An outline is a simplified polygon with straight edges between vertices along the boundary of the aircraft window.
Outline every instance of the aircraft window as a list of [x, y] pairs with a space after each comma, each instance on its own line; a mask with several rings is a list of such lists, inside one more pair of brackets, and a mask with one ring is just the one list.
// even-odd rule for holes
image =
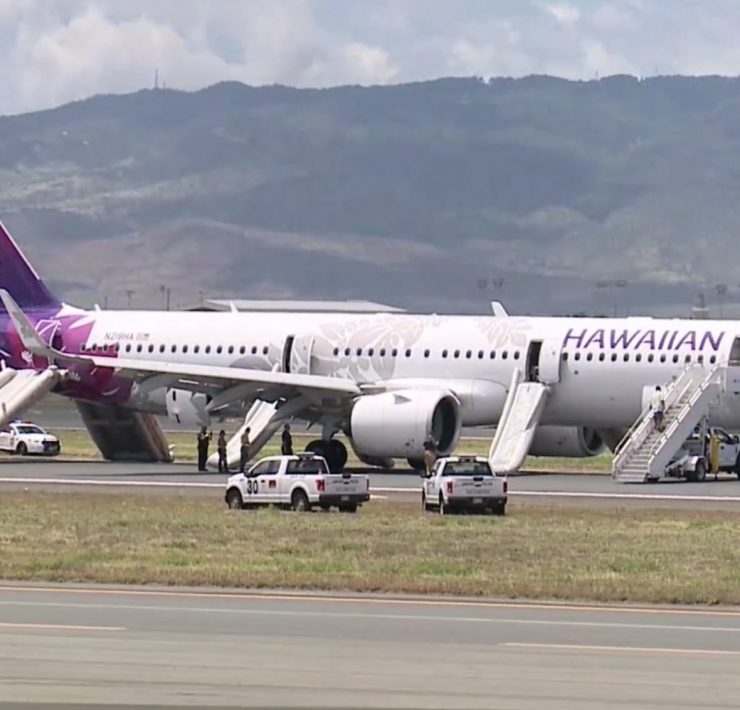
[[502, 359], [507, 359], [508, 355], [508, 353], [505, 349], [502, 353]]
[[153, 353], [155, 348], [153, 344], [150, 344], [148, 347], [148, 351], [149, 353]]
[[616, 353], [612, 353], [611, 356], [611, 361], [614, 362], [617, 360], [617, 355]]
[[412, 353], [411, 349], [407, 349], [405, 352], [405, 356], [408, 358], [409, 356], [410, 358]]
[[577, 361], [579, 361], [581, 357], [581, 353], [580, 352], [576, 352], [574, 355], [574, 359]]
[[637, 355], [636, 353], [635, 360], [637, 362], [641, 362], [642, 359], [642, 355], [638, 353]]
[[335, 357], [339, 355], [339, 348], [334, 347], [336, 348], [333, 349], [333, 354]]
[[159, 351], [160, 353], [164, 353], [165, 349], [165, 345], [163, 344], [162, 343], [159, 347]]
[[648, 353], [648, 358], [647, 358], [649, 363], [652, 363], [654, 360], [654, 356], [651, 352], [649, 355]]
[[703, 354], [699, 354], [697, 358], [697, 362], [700, 364], [703, 364], [704, 360], [704, 358]]
[[130, 352], [131, 350], [131, 344], [126, 344], [126, 352]]
[[242, 356], [243, 355], [246, 353], [246, 346], [242, 345], [241, 347], [240, 345], [239, 352]]
[[211, 347], [210, 345], [206, 345], [204, 349], [204, 351], [207, 355], [208, 354], [211, 352]]
[[447, 358], [448, 356], [448, 349], [447, 351], [446, 349], [442, 351], [442, 358]]
[[520, 350], [519, 352], [518, 350], [514, 352], [513, 356], [515, 360], [518, 360], [520, 356]]
[[661, 363], [665, 363], [666, 361], [666, 356], [665, 354], [661, 354], [660, 357], [660, 361]]
[[217, 354], [221, 354], [223, 350], [223, 348], [220, 344], [218, 347], [217, 345], [216, 352]]
[[459, 350], [455, 350], [454, 353], [454, 358], [459, 358], [460, 356], [460, 352]]
[[369, 348], [367, 354], [370, 358], [371, 357], [374, 355], [374, 350], [373, 348]]
[[94, 351], [96, 350], [96, 344], [93, 343], [90, 347], [91, 350]]
[[589, 361], [589, 362], [593, 360], [593, 353], [589, 352], [586, 356], [587, 361]]
[[197, 354], [200, 350], [200, 346], [199, 345], [195, 345], [193, 348], [193, 352]]
[[392, 357], [397, 357], [398, 353], [398, 352], [397, 348], [393, 348], [391, 353], [392, 355]]
[[170, 349], [172, 353], [175, 353], [177, 349], [176, 345], [172, 345]]
[[481, 351], [478, 351], [478, 359], [483, 359], [485, 355], [484, 351], [483, 350], [479, 350]]
[[[345, 348], [344, 352], [345, 356], [349, 356], [351, 351], [350, 352], [350, 348]], [[253, 352], [256, 352], [256, 348], [253, 348]]]
[[466, 358], [469, 359], [472, 357], [472, 351], [468, 350], [466, 353]]
[[563, 361], [567, 361], [568, 359], [568, 354], [567, 352], [563, 352], [561, 355], [562, 362]]
[[673, 357], [673, 363], [678, 363], [679, 361], [679, 355], [677, 354], [676, 353]]
[[103, 352], [108, 352], [108, 344], [104, 344], [103, 347]]
[[83, 344], [81, 344], [80, 349], [81, 352], [85, 352], [86, 348], [86, 346], [83, 342]]
[[269, 350], [268, 346], [264, 346], [263, 349], [263, 354], [266, 355], [268, 354]]
[[690, 354], [687, 354], [685, 357], [685, 363], [691, 363], [691, 359], [692, 359]]
[[234, 346], [232, 345], [228, 347], [228, 354], [233, 354], [234, 352]]
[[357, 356], [361, 356], [362, 354], [362, 348], [357, 348], [356, 350], [356, 354]]
[[712, 355], [710, 358], [710, 362], [711, 364], [715, 364], [716, 362], [716, 355]]
[[[258, 350], [257, 346], [252, 346], [251, 350], [251, 354], [256, 355]], [[347, 350], [346, 354], [349, 355], [349, 351]]]
[[625, 362], [629, 362], [630, 358], [628, 353], [625, 353], [623, 356], [623, 361]]
[[137, 352], [141, 353], [143, 349], [143, 345], [142, 344], [138, 344], [140, 345], [137, 345]]
[[380, 357], [385, 357], [386, 355], [386, 350], [385, 348], [381, 348], [379, 352]]
[[600, 354], [599, 352], [599, 361], [602, 362], [605, 360], [605, 353], [601, 352]]
[[430, 356], [430, 351], [431, 350], [427, 349], [424, 352], [424, 357], [427, 358]]
[[490, 359], [495, 359], [496, 355], [496, 351], [495, 350], [490, 352]]
[[187, 354], [189, 347], [188, 345], [184, 345], [182, 348], [182, 352]]

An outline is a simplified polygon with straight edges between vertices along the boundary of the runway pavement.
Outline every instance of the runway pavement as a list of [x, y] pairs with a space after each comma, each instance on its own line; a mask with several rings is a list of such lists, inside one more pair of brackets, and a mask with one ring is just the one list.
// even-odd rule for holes
[[[113, 493], [125, 492], [146, 495], [179, 495], [208, 496], [221, 500], [226, 476], [214, 473], [202, 474], [195, 472], [192, 464], [144, 464], [89, 462], [74, 462], [59, 460], [22, 459], [0, 458], [0, 490], [83, 490]], [[735, 476], [721, 474], [719, 479], [697, 484], [682, 482], [663, 482], [651, 485], [641, 484], [626, 485], [614, 483], [608, 475], [544, 473], [519, 475], [508, 478], [510, 499], [516, 503], [579, 506], [644, 506], [670, 508], [702, 508], [716, 510], [740, 510], [740, 483]], [[412, 473], [379, 473], [375, 470], [369, 470], [372, 494], [395, 500], [411, 500], [420, 494], [420, 478]]]
[[601, 708], [737, 708], [740, 704], [740, 610], [607, 607], [321, 595], [243, 594], [174, 590], [7, 586], [0, 587], [0, 708], [15, 703], [120, 704], [130, 706], [452, 708], [487, 708], [569, 710]]

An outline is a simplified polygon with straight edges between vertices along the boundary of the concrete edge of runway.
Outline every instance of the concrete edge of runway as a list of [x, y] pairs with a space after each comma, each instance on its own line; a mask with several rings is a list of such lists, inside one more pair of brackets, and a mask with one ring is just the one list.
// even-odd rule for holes
[[185, 597], [238, 599], [273, 599], [277, 600], [354, 602], [363, 601], [371, 603], [425, 604], [447, 606], [524, 608], [585, 611], [589, 610], [604, 611], [616, 610], [638, 614], [643, 613], [701, 614], [740, 616], [740, 606], [722, 605], [655, 604], [626, 602], [601, 602], [584, 599], [520, 598], [462, 596], [431, 594], [427, 595], [373, 592], [357, 592], [348, 590], [295, 589], [217, 587], [205, 586], [130, 585], [84, 582], [54, 582], [17, 580], [0, 578], [0, 591], [21, 591], [31, 593], [66, 592], [81, 594], [126, 595], [161, 597]]

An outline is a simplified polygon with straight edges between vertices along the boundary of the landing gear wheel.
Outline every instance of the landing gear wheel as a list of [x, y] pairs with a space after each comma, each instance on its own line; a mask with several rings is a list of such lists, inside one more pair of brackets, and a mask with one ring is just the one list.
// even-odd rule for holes
[[310, 441], [305, 448], [305, 452], [314, 453], [325, 457], [327, 451], [326, 448], [326, 441], [319, 439]]
[[231, 489], [227, 494], [226, 500], [228, 508], [234, 510], [240, 510], [244, 508], [242, 497], [239, 491], [235, 489]]
[[420, 472], [424, 472], [426, 469], [426, 465], [423, 458], [408, 458], [407, 461], [410, 467], [415, 471]]
[[24, 442], [20, 442], [17, 447], [16, 450], [16, 454], [20, 456], [26, 456], [28, 453], [27, 447], [25, 443]]
[[308, 512], [312, 509], [306, 493], [302, 490], [295, 490], [291, 497], [291, 506], [295, 512]]
[[330, 471], [333, 473], [342, 473], [347, 462], [348, 454], [347, 449], [344, 444], [340, 441], [333, 439], [326, 443], [327, 453], [327, 460], [329, 464]]

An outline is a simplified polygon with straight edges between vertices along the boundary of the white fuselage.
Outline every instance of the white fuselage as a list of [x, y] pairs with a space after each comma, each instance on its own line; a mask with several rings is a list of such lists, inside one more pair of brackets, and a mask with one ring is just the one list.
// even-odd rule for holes
[[[437, 384], [470, 389], [474, 396], [463, 405], [463, 424], [495, 424], [500, 414], [514, 367], [529, 377], [553, 385], [541, 424], [580, 425], [607, 428], [630, 427], [643, 408], [644, 388], [665, 384], [689, 363], [701, 363], [706, 369], [737, 359], [732, 345], [740, 333], [740, 324], [730, 321], [670, 320], [646, 318], [606, 319], [546, 317], [447, 316], [428, 315], [267, 312], [196, 313], [188, 312], [90, 312], [93, 324], [85, 351], [116, 349], [123, 358], [270, 370], [277, 364], [294, 372], [347, 378], [364, 385], [402, 381], [421, 386]], [[740, 388], [733, 379], [712, 421], [728, 428], [740, 428]]]

